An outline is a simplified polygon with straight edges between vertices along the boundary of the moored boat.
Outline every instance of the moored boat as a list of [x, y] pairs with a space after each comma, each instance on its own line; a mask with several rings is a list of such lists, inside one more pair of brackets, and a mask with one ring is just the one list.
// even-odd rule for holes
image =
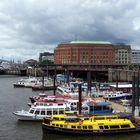
[[108, 92], [105, 94], [103, 96], [104, 99], [112, 100], [123, 99], [131, 99], [132, 97], [132, 93], [125, 93], [122, 91], [112, 91]]
[[38, 102], [44, 102], [51, 101], [64, 100], [70, 99], [70, 97], [68, 96], [57, 95], [53, 96], [48, 95], [44, 93], [40, 93], [39, 95], [35, 96], [30, 96], [29, 98], [31, 102], [31, 103]]
[[67, 110], [70, 110], [70, 106], [67, 105], [67, 104], [60, 102], [58, 103], [48, 103], [47, 105], [43, 106], [33, 106], [27, 111], [24, 110], [18, 111], [13, 112], [13, 113], [17, 118], [18, 120], [25, 121], [39, 121], [43, 120], [44, 117], [49, 117], [54, 114], [65, 114], [63, 113]]
[[122, 118], [118, 115], [111, 115], [89, 116], [73, 115], [75, 114], [71, 115], [63, 114], [65, 115], [52, 115], [52, 117], [50, 118], [45, 118], [43, 119], [42, 128], [44, 134], [49, 133], [56, 133], [74, 135], [101, 135], [110, 134], [108, 135], [122, 133], [139, 132], [140, 130], [140, 125], [133, 121], [129, 118], [124, 117]]
[[[61, 114], [65, 113], [66, 110], [73, 111], [78, 114], [78, 100], [76, 99], [67, 99], [59, 98], [56, 100], [51, 100], [53, 99], [48, 100], [45, 102], [36, 102], [32, 104], [30, 104], [31, 109], [30, 107], [29, 111], [22, 111], [24, 110], [13, 112], [16, 116], [17, 116], [18, 120], [42, 120], [44, 116], [45, 117], [47, 116], [49, 117], [55, 113], [56, 114]], [[81, 114], [89, 115], [98, 114], [108, 114], [112, 113], [113, 109], [112, 108], [108, 102], [96, 102], [85, 100], [83, 100], [81, 108]]]
[[25, 87], [25, 84], [26, 80], [25, 79], [22, 79], [18, 80], [18, 81], [13, 83], [13, 86], [16, 87]]
[[19, 80], [18, 81], [13, 83], [13, 86], [16, 87], [31, 87], [39, 82], [39, 81], [40, 80], [35, 77], [30, 77], [30, 76], [27, 78], [23, 78]]
[[73, 90], [72, 89], [68, 87], [64, 87], [58, 86], [56, 89], [56, 93], [57, 93], [63, 96], [77, 97], [78, 97], [78, 92]]

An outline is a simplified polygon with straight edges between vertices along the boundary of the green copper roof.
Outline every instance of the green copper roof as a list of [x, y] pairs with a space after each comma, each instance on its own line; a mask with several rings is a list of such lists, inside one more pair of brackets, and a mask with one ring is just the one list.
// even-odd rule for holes
[[70, 44], [113, 44], [111, 42], [105, 41], [71, 41]]

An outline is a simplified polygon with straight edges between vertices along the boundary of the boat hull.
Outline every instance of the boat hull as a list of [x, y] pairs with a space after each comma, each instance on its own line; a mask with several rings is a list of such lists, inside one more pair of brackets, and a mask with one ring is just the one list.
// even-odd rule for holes
[[73, 129], [57, 128], [53, 127], [42, 124], [43, 135], [44, 134], [50, 133], [69, 135], [88, 135], [86, 136], [93, 135], [103, 135], [118, 134], [133, 133], [140, 132], [140, 127], [139, 127], [135, 129], [129, 129], [113, 130], [108, 130], [110, 131], [104, 130], [99, 131], [87, 130], [77, 130]]
[[57, 88], [53, 86], [43, 86], [45, 87], [39, 86], [32, 86], [32, 90], [53, 90]]
[[25, 86], [24, 84], [13, 84], [14, 88], [22, 87], [26, 87]]
[[126, 99], [131, 99], [132, 97], [132, 95], [127, 95], [129, 96], [122, 96], [110, 97], [106, 97], [106, 96], [102, 98], [109, 100], [113, 100]]
[[[13, 113], [17, 118], [19, 121], [42, 121], [44, 117], [48, 117], [45, 115], [40, 116], [42, 115], [36, 115], [27, 113], [23, 114], [19, 112], [21, 111], [17, 112], [13, 112]], [[49, 115], [49, 117], [50, 117], [50, 116]]]

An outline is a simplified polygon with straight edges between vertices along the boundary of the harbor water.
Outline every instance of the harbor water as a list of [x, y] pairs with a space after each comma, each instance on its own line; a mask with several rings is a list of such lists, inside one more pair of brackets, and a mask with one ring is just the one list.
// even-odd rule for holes
[[[117, 135], [97, 136], [70, 136], [51, 134], [47, 134], [43, 135], [42, 130], [41, 122], [34, 122], [18, 121], [16, 117], [14, 116], [12, 112], [15, 111], [25, 109], [23, 110], [28, 110], [29, 108], [27, 104], [27, 103], [31, 102], [29, 100], [29, 96], [35, 95], [39, 95], [37, 94], [41, 92], [39, 91], [33, 91], [29, 88], [14, 88], [12, 83], [24, 77], [11, 76], [7, 75], [0, 75], [0, 140], [140, 140], [140, 133], [126, 134]], [[46, 91], [49, 95], [53, 94], [53, 91]]]

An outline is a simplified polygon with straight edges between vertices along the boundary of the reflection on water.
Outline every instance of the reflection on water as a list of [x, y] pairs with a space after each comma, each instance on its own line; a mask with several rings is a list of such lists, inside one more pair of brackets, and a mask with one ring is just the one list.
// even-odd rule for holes
[[92, 136], [71, 136], [63, 135], [51, 134], [47, 134], [43, 135], [42, 140], [140, 140], [140, 134], [136, 134], [132, 133], [130, 134], [126, 133], [128, 134], [124, 134], [110, 135], [106, 135], [102, 136], [104, 135]]

